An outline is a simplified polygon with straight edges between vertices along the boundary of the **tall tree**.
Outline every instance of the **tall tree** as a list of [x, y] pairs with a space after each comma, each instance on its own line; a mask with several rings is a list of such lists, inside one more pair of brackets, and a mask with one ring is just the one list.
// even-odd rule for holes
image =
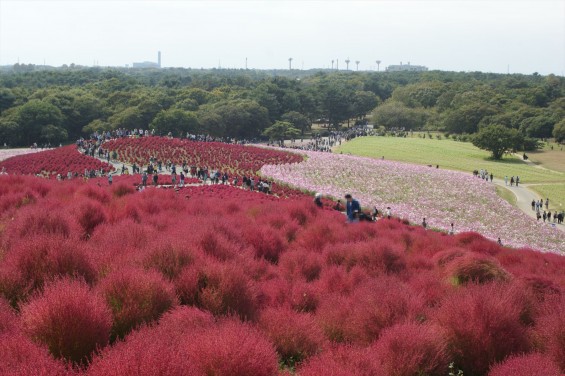
[[525, 140], [518, 130], [507, 128], [501, 125], [490, 125], [480, 129], [478, 133], [472, 138], [472, 143], [479, 148], [491, 152], [494, 159], [499, 160], [506, 152], [517, 149]]

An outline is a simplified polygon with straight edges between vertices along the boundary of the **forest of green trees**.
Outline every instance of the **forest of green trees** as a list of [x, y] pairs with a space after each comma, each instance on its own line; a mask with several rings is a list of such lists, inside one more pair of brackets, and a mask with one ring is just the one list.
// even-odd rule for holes
[[491, 125], [498, 125], [517, 130], [524, 138], [553, 138], [565, 142], [565, 78], [556, 76], [442, 72], [436, 71], [420, 72], [284, 71], [162, 69], [136, 69], [67, 67], [51, 69], [22, 65], [0, 70], [0, 145], [28, 146], [35, 142], [66, 143], [95, 131], [118, 129], [155, 129], [156, 134], [206, 133], [219, 137], [252, 138], [261, 137], [266, 129], [277, 122], [290, 123], [301, 132], [308, 132], [312, 122], [320, 119], [334, 129], [350, 125], [372, 112], [371, 122], [381, 127], [410, 130], [437, 130], [452, 134], [473, 134]]

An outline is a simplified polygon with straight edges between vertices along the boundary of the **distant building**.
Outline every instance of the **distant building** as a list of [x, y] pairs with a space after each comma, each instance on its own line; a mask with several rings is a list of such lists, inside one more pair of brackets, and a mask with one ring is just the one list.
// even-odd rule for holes
[[158, 60], [155, 64], [155, 62], [146, 61], [144, 62], [135, 62], [132, 64], [133, 68], [161, 68], [161, 51], [158, 51]]
[[407, 65], [403, 65], [401, 61], [399, 65], [389, 65], [386, 69], [387, 73], [388, 72], [413, 71], [416, 72], [428, 71], [428, 68], [424, 66], [416, 65], [411, 65], [409, 61]]

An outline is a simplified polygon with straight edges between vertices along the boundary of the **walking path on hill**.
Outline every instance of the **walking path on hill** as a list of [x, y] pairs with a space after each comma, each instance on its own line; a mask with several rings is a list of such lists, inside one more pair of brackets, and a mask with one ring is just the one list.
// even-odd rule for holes
[[[515, 186], [505, 185], [504, 180], [495, 178], [493, 182], [498, 186], [505, 188], [509, 190], [515, 195], [516, 199], [516, 206], [529, 216], [535, 219], [536, 217], [536, 212], [532, 210], [531, 203], [533, 200], [537, 201], [542, 198], [536, 193], [528, 188], [529, 184], [522, 184]], [[556, 228], [565, 233], [565, 224], [555, 224]]]

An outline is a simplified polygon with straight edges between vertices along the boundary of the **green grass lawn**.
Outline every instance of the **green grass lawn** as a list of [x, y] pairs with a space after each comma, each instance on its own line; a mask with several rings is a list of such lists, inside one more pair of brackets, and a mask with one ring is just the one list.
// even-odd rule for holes
[[496, 186], [495, 188], [497, 193], [499, 196], [513, 205], [516, 206], [517, 199], [513, 192], [508, 189], [505, 188], [500, 186]]
[[447, 140], [412, 138], [382, 137], [363, 137], [354, 139], [337, 148], [335, 152], [340, 152], [377, 158], [384, 156], [385, 159], [428, 165], [437, 165], [441, 168], [464, 171], [470, 173], [474, 170], [486, 169], [499, 178], [519, 176], [522, 183], [565, 182], [565, 174], [528, 165], [518, 158], [511, 156], [506, 156], [500, 161], [490, 160], [490, 153], [477, 148], [470, 143]]
[[549, 206], [550, 210], [565, 210], [565, 183], [560, 184], [551, 184], [535, 185], [528, 187], [537, 192], [541, 197], [550, 199], [550, 204]]
[[550, 202], [562, 203], [565, 208], [565, 173], [537, 167], [527, 164], [520, 159], [512, 156], [506, 156], [500, 161], [491, 160], [489, 152], [481, 150], [467, 142], [459, 142], [445, 139], [441, 140], [415, 137], [410, 138], [386, 137], [361, 137], [345, 143], [334, 151], [376, 158], [384, 157], [384, 159], [427, 165], [439, 165], [439, 168], [463, 171], [470, 173], [474, 170], [485, 169], [493, 173], [495, 177], [502, 179], [506, 176], [519, 176], [522, 184], [551, 183], [532, 187], [541, 194], [550, 198]]

